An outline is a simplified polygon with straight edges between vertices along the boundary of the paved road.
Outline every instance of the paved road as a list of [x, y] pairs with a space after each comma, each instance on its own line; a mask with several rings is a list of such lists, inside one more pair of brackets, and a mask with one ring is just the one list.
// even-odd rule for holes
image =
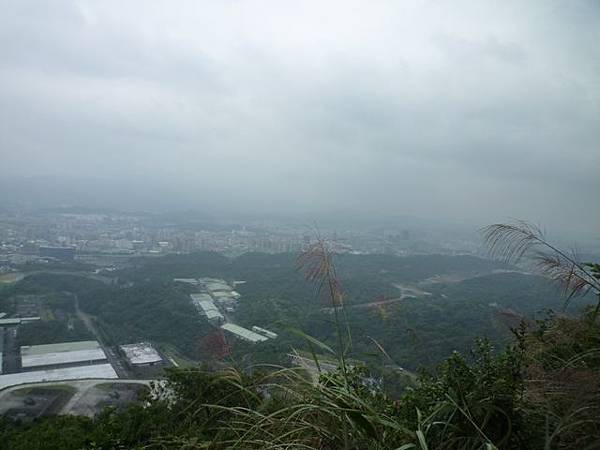
[[75, 392], [58, 414], [69, 414], [73, 408], [78, 402], [89, 390], [100, 384], [137, 384], [149, 386], [152, 380], [135, 380], [131, 379], [127, 380], [111, 379], [91, 379], [89, 380], [56, 381], [50, 382], [33, 383], [22, 385], [12, 386], [0, 391], [0, 404], [3, 403], [4, 398], [9, 398], [10, 393], [25, 388], [52, 386], [65, 385], [75, 388]]
[[121, 358], [112, 347], [107, 346], [103, 341], [101, 334], [98, 330], [91, 316], [84, 312], [80, 309], [78, 296], [76, 294], [72, 294], [74, 298], [74, 303], [76, 315], [84, 323], [86, 327], [95, 337], [100, 344], [106, 355], [109, 362], [113, 367], [120, 378], [130, 378], [132, 375], [123, 362]]
[[110, 384], [139, 384], [149, 386], [151, 382], [148, 380], [87, 380], [77, 385], [69, 384], [77, 389], [73, 395], [61, 410], [60, 414], [69, 414], [73, 409], [86, 394], [97, 385], [109, 383]]

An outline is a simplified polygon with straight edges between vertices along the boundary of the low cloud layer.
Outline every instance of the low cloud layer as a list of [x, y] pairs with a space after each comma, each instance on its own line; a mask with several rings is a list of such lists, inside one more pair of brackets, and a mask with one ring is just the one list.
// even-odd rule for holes
[[98, 196], [98, 185], [123, 186], [123, 198], [132, 195], [160, 208], [169, 206], [317, 214], [331, 210], [363, 215], [406, 215], [483, 222], [516, 217], [594, 232], [600, 224], [600, 210], [596, 207], [600, 181], [600, 6], [596, 1], [482, 2], [477, 1], [301, 2], [261, 1], [89, 1], [53, 2], [3, 1], [0, 30], [0, 176], [77, 180], [81, 187], [89, 180], [90, 199]]

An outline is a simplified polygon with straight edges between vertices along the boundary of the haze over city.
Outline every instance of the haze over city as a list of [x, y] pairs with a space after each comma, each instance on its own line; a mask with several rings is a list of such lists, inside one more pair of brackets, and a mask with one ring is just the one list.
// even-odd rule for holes
[[148, 449], [261, 450], [276, 449], [337, 450], [576, 450], [600, 448], [600, 0], [176, 0], [0, 0], [0, 448], [14, 450]]
[[600, 222], [597, 200], [600, 130], [600, 5], [594, 1], [417, 2], [377, 2], [366, 8], [363, 1], [213, 2], [82, 1], [66, 2], [3, 1], [0, 19], [0, 171], [3, 202], [69, 204], [136, 209], [186, 209], [265, 214], [303, 214], [316, 220], [325, 213], [361, 218], [404, 215], [482, 224], [517, 216], [552, 227], [593, 232]]

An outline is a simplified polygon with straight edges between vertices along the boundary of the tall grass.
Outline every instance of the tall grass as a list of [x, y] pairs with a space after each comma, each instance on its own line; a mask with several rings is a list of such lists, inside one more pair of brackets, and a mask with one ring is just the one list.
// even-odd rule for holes
[[[595, 324], [595, 310], [591, 327], [580, 328], [583, 321], [553, 322], [545, 327], [542, 333], [522, 327], [515, 331], [516, 343], [497, 355], [485, 340], [478, 343], [469, 361], [461, 355], [453, 354], [432, 374], [422, 373], [416, 387], [409, 389], [398, 401], [388, 397], [384, 391], [365, 382], [368, 376], [364, 368], [349, 361], [352, 337], [345, 310], [343, 290], [336, 271], [334, 257], [327, 242], [320, 238], [298, 258], [298, 269], [315, 285], [317, 293], [325, 295], [334, 312], [336, 346], [331, 346], [297, 330], [293, 331], [306, 340], [318, 372], [316, 380], [302, 369], [255, 365], [249, 373], [231, 368], [220, 372], [201, 375], [202, 381], [194, 384], [184, 377], [172, 384], [179, 399], [173, 410], [191, 425], [189, 436], [155, 441], [149, 446], [154, 448], [367, 450], [508, 449], [600, 448], [593, 446], [600, 427], [600, 349], [600, 327]], [[521, 257], [535, 246], [557, 251], [543, 239], [535, 228], [496, 225], [484, 230], [493, 251], [506, 257]], [[570, 287], [570, 294], [580, 292], [582, 284], [596, 290], [594, 267], [572, 262], [565, 252], [553, 255], [539, 254], [541, 265]], [[322, 371], [321, 351], [330, 355], [339, 363], [336, 371]], [[569, 447], [569, 440], [577, 442], [578, 447]]]

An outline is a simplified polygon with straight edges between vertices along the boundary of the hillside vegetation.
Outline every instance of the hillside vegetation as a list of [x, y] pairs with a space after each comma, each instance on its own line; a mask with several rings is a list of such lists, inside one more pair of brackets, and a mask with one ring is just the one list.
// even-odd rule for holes
[[[346, 302], [337, 267], [325, 241], [319, 241], [297, 260], [305, 282], [317, 287], [318, 297], [330, 311], [324, 341], [299, 328], [292, 333], [304, 343], [304, 357], [311, 358], [318, 373], [316, 379], [303, 369], [270, 364], [221, 365], [169, 370], [166, 381], [155, 385], [144, 404], [137, 404], [124, 411], [106, 410], [94, 419], [75, 417], [46, 418], [27, 425], [0, 420], [0, 436], [6, 448], [23, 449], [61, 448], [246, 449], [384, 450], [433, 449], [599, 449], [600, 443], [600, 264], [582, 264], [565, 254], [537, 253], [542, 263], [538, 266], [543, 274], [563, 284], [568, 294], [567, 302], [582, 304], [583, 311], [574, 317], [550, 314], [544, 319], [530, 320], [507, 310], [521, 305], [523, 312], [535, 311], [534, 304], [519, 304], [514, 297], [522, 289], [540, 281], [529, 275], [519, 275], [520, 284], [495, 295], [492, 304], [484, 291], [491, 275], [440, 286], [436, 294], [414, 300], [414, 310], [405, 303], [392, 315], [408, 322], [398, 322], [398, 328], [419, 320], [427, 330], [436, 330], [424, 317], [452, 322], [458, 336], [460, 328], [475, 327], [475, 323], [461, 321], [461, 314], [451, 315], [447, 305], [481, 312], [472, 317], [482, 318], [501, 307], [505, 309], [503, 316], [517, 322], [506, 345], [496, 349], [488, 338], [475, 338], [470, 351], [453, 352], [431, 369], [420, 370], [416, 377], [398, 367], [384, 346], [375, 338], [368, 336], [383, 362], [378, 366], [402, 372], [405, 378], [396, 395], [392, 394], [386, 379], [355, 357], [362, 320], [370, 323], [370, 334], [382, 326], [367, 314], [351, 314], [359, 305]], [[450, 299], [457, 288], [463, 297], [462, 303]], [[514, 274], [502, 274], [499, 283], [504, 285]], [[480, 291], [487, 299], [476, 300]], [[418, 340], [413, 341], [413, 348], [418, 352]]]

